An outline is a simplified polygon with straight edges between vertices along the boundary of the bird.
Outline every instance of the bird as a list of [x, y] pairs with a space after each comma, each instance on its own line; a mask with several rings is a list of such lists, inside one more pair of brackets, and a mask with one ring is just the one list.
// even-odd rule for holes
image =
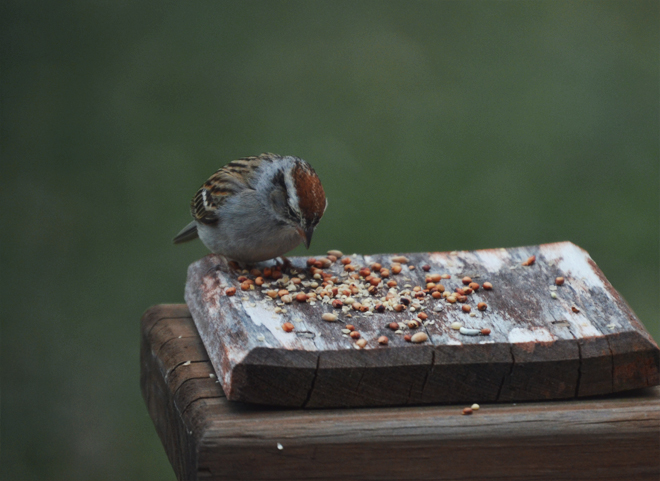
[[199, 238], [211, 252], [222, 255], [231, 260], [250, 265], [282, 256], [302, 242], [309, 249], [313, 234], [327, 207], [327, 201], [321, 181], [311, 165], [301, 158], [270, 153], [261, 154], [232, 161], [215, 172], [195, 193], [190, 206], [193, 220], [173, 238], [174, 245]]

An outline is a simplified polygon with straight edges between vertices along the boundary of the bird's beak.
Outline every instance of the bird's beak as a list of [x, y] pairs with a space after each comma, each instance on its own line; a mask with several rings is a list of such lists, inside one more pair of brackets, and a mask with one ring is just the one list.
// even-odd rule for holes
[[309, 249], [314, 231], [314, 228], [309, 228], [306, 230], [302, 230], [304, 229], [300, 228], [299, 227], [298, 232], [303, 239], [305, 246]]

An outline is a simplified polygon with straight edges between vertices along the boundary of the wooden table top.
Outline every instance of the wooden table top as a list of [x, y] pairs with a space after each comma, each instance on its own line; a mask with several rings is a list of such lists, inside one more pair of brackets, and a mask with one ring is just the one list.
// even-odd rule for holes
[[464, 404], [369, 408], [322, 409], [310, 410], [266, 407], [230, 401], [226, 399], [187, 307], [179, 304], [154, 306], [142, 317], [141, 386], [147, 407], [179, 480], [270, 479], [366, 479], [391, 480], [400, 479], [479, 480], [650, 479], [660, 478], [660, 388], [656, 387], [605, 396], [574, 400], [515, 403], [483, 403], [473, 415], [461, 415]]

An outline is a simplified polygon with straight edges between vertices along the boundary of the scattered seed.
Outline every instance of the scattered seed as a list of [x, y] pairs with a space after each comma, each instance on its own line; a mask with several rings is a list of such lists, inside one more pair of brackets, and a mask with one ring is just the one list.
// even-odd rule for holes
[[463, 409], [462, 412], [463, 415], [469, 415], [473, 414], [473, 409], [469, 407], [467, 407]]
[[396, 275], [400, 273], [402, 269], [401, 265], [399, 264], [393, 264], [391, 267], [391, 272]]
[[522, 263], [523, 266], [530, 266], [534, 264], [536, 259], [536, 257], [535, 255], [531, 255], [527, 260]]
[[390, 276], [390, 272], [388, 269], [384, 268], [382, 268], [379, 272], [382, 278], [387, 278]]
[[359, 332], [357, 331], [350, 331], [349, 329], [350, 335], [350, 337], [354, 339], [359, 339], [361, 337]]
[[407, 335], [404, 335], [404, 339], [406, 342], [410, 342], [412, 338], [413, 337], [409, 334], [405, 334]]
[[459, 330], [460, 333], [464, 335], [472, 336], [476, 336], [480, 334], [482, 332], [478, 329], [474, 329], [462, 327]]
[[404, 310], [405, 308], [406, 307], [402, 304], [398, 304], [394, 306], [394, 310], [397, 312], [400, 312]]
[[388, 326], [391, 330], [395, 331], [399, 329], [399, 326], [397, 322], [391, 322]]
[[343, 306], [343, 302], [342, 301], [338, 299], [334, 299], [332, 302], [332, 306], [335, 308], [340, 308]]
[[461, 308], [463, 312], [468, 313], [471, 311], [471, 307], [468, 305], [463, 305]]
[[474, 403], [471, 407], [472, 410], [475, 411], [480, 409], [480, 406], [476, 403]]
[[355, 329], [355, 327], [354, 326], [349, 324], [344, 327], [350, 331], [354, 331]]
[[447, 274], [442, 274], [441, 277], [443, 279], [450, 279], [451, 277], [451, 275]]
[[418, 318], [422, 320], [426, 320], [428, 317], [427, 313], [421, 312], [417, 315]]
[[565, 281], [564, 277], [558, 277], [555, 279], [555, 283], [558, 287], [559, 286], [563, 285]]
[[421, 324], [417, 321], [415, 320], [411, 320], [407, 322], [407, 326], [411, 329], [415, 329], [419, 327], [420, 325]]
[[412, 336], [410, 340], [415, 343], [420, 343], [424, 342], [428, 340], [428, 335], [424, 332], [418, 332], [413, 335]]
[[329, 322], [333, 322], [337, 320], [337, 315], [330, 313], [325, 313], [322, 315], [322, 319]]
[[490, 282], [484, 282], [483, 285], [482, 285], [485, 290], [491, 290], [493, 286], [492, 285]]
[[236, 288], [234, 287], [229, 287], [225, 292], [226, 295], [229, 296], [234, 296], [236, 293]]
[[467, 302], [467, 296], [463, 295], [457, 295], [456, 298], [458, 302], [463, 303]]
[[341, 259], [341, 263], [344, 265], [347, 265], [351, 263], [351, 259], [348, 257], [346, 257]]
[[371, 266], [371, 270], [375, 272], [380, 272], [381, 268], [382, 270], [382, 265], [379, 263], [373, 263]]
[[403, 256], [396, 256], [392, 257], [392, 262], [402, 264], [407, 264], [409, 261], [407, 257]]
[[487, 304], [483, 302], [479, 302], [477, 306], [479, 310], [484, 311], [487, 309]]
[[422, 268], [425, 272], [429, 272], [431, 268], [430, 265], [426, 264], [427, 265], [423, 265]]
[[329, 255], [331, 255], [339, 259], [343, 257], [343, 253], [341, 251], [337, 250], [330, 250], [326, 253]]
[[469, 285], [472, 281], [472, 279], [468, 276], [466, 276], [462, 278], [462, 283], [465, 285]]
[[483, 335], [490, 335], [491, 331], [491, 330], [487, 328], [484, 328], [479, 332]]
[[307, 296], [306, 294], [301, 292], [296, 295], [296, 300], [299, 302], [306, 302], [307, 298]]
[[572, 306], [571, 308], [574, 313], [578, 313], [580, 312], [579, 308], [575, 307], [577, 306]]
[[282, 329], [286, 332], [290, 332], [294, 330], [294, 326], [293, 324], [289, 322], [285, 322], [282, 326]]
[[245, 291], [250, 289], [250, 283], [247, 281], [245, 281], [240, 284], [241, 290]]
[[416, 267], [414, 265], [410, 265], [408, 266], [409, 270], [415, 270]]
[[359, 339], [356, 343], [356, 345], [362, 348], [366, 347], [367, 343], [368, 342], [364, 339]]
[[457, 302], [457, 297], [452, 294], [453, 295], [448, 295], [446, 298], [447, 302], [452, 303], [452, 304]]
[[558, 297], [556, 293], [555, 292], [551, 292], [550, 294], [553, 299], [557, 299]]
[[388, 345], [389, 342], [389, 338], [386, 336], [380, 336], [378, 339], [378, 343], [382, 345]]
[[480, 287], [480, 285], [479, 284], [475, 282], [471, 282], [470, 284], [469, 282], [469, 288], [476, 292]]

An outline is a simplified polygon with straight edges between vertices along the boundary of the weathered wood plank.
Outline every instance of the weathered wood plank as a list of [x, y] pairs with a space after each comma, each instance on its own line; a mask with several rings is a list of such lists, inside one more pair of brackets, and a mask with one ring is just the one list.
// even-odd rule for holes
[[[142, 321], [141, 388], [150, 413], [179, 481], [201, 480], [214, 481], [234, 479], [267, 480], [397, 479], [462, 481], [469, 480], [655, 480], [660, 476], [660, 387], [589, 399], [541, 402], [482, 404], [481, 409], [470, 416], [461, 415], [461, 406], [418, 406], [414, 407], [308, 410], [273, 408], [229, 401], [224, 397], [205, 397], [217, 386], [203, 369], [209, 361], [193, 362], [186, 366], [180, 365], [169, 372], [164, 367], [169, 361], [159, 357], [164, 351], [157, 347], [168, 339], [150, 336], [147, 322]], [[172, 325], [169, 332], [192, 338], [197, 332], [189, 319], [178, 319], [179, 327]], [[207, 358], [202, 343], [194, 343], [198, 352], [187, 350], [188, 356], [198, 359]], [[169, 316], [168, 307], [154, 309], [151, 315]]]
[[[295, 407], [370, 406], [445, 402], [546, 400], [596, 395], [660, 384], [660, 351], [627, 304], [613, 288], [585, 251], [568, 242], [536, 246], [463, 252], [406, 254], [399, 273], [382, 273], [373, 263], [392, 270], [398, 255], [345, 256], [355, 270], [349, 271], [340, 261], [310, 268], [304, 258], [295, 258], [281, 280], [266, 277], [264, 285], [241, 290], [240, 275], [253, 282], [262, 274], [233, 270], [221, 256], [209, 255], [190, 266], [185, 298], [228, 399]], [[468, 287], [460, 280], [467, 275], [479, 284], [492, 283], [492, 291], [481, 288], [465, 295], [465, 304], [432, 297], [432, 284], [426, 284], [432, 274], [450, 276], [436, 281], [447, 293]], [[270, 299], [267, 290], [315, 293], [316, 301], [284, 303], [281, 298]], [[450, 326], [458, 321], [467, 328], [491, 330], [489, 335], [466, 336]], [[361, 303], [366, 311], [332, 307], [330, 300], [341, 300], [344, 304]], [[403, 336], [426, 332], [428, 340], [419, 345], [410, 344]], [[343, 332], [349, 323], [358, 333], [363, 346]], [[336, 314], [338, 322], [322, 321], [322, 313]], [[282, 324], [291, 322], [294, 332], [284, 332]], [[407, 326], [411, 320], [424, 321], [418, 328]], [[386, 346], [377, 343], [381, 335], [389, 338]], [[558, 276], [566, 278], [563, 286], [554, 284]], [[388, 327], [392, 322], [400, 324], [396, 333]], [[231, 286], [237, 290], [234, 296], [225, 294]], [[488, 305], [484, 312], [476, 307], [482, 302]], [[382, 313], [376, 307], [379, 303], [386, 307]], [[263, 271], [267, 263], [255, 267]], [[536, 262], [525, 262], [533, 255]], [[399, 312], [395, 305], [406, 306]]]

